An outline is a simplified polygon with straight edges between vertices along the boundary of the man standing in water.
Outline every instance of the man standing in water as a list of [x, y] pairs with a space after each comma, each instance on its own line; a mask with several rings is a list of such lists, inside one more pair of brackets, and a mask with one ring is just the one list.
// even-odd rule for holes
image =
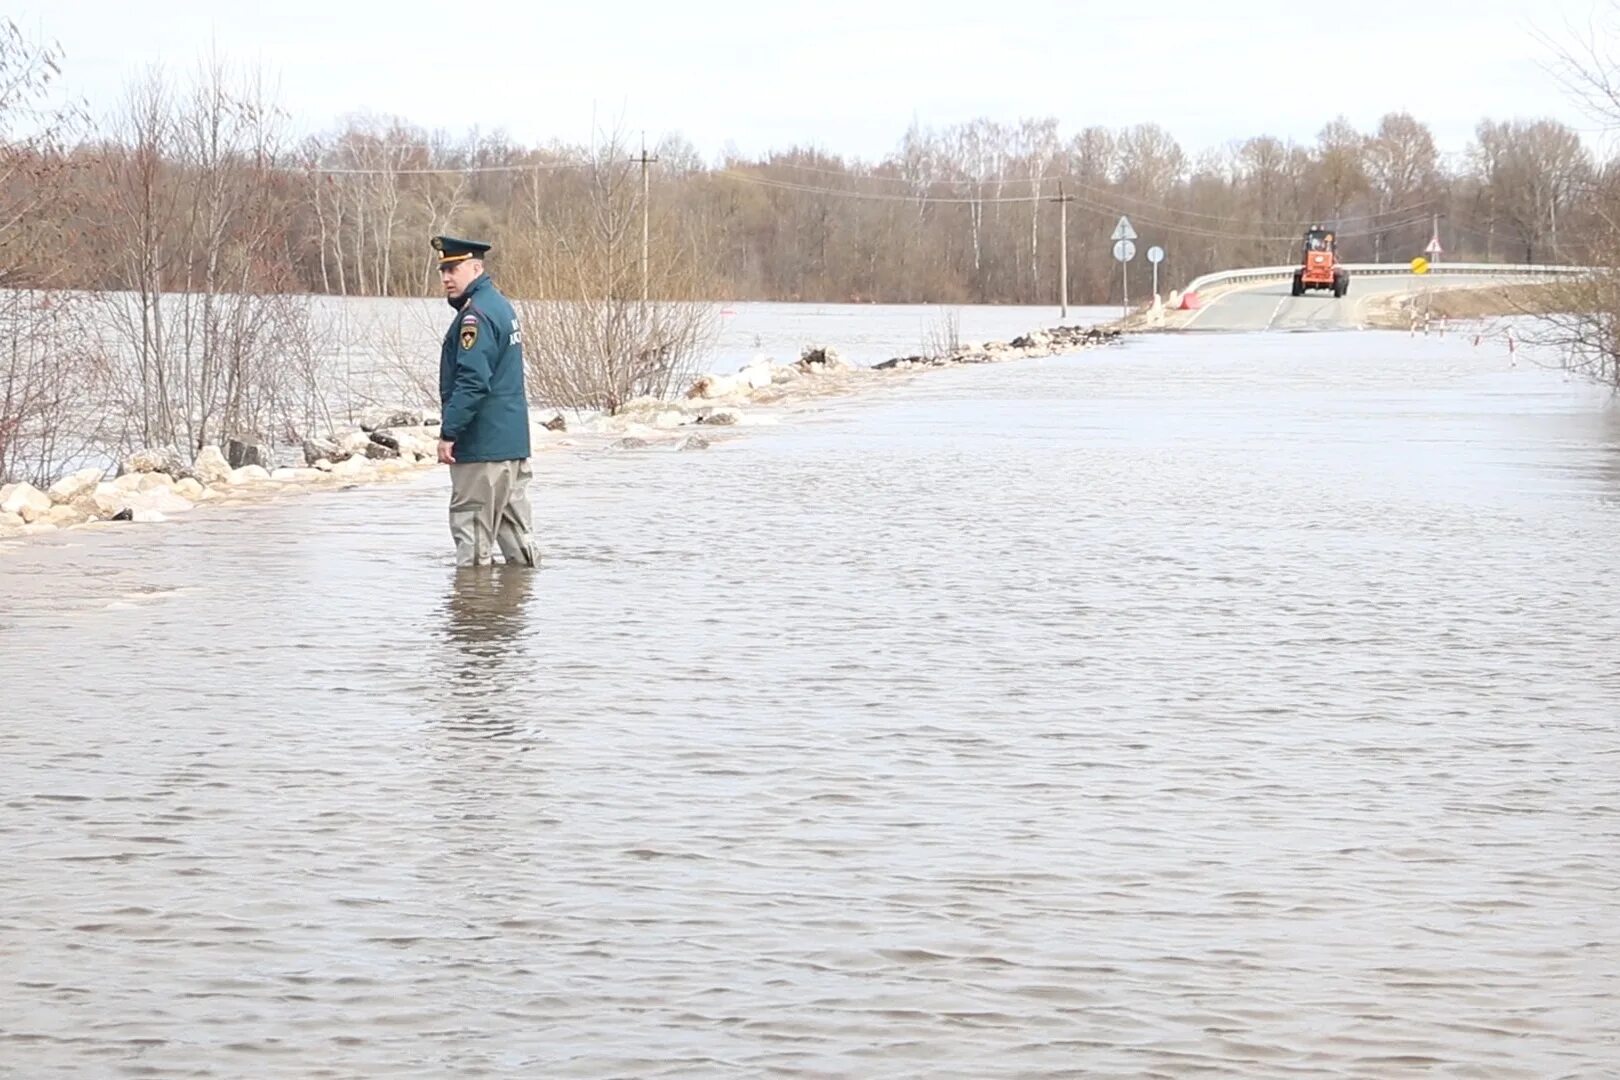
[[440, 378], [441, 430], [437, 459], [450, 467], [452, 489], [448, 511], [458, 567], [492, 564], [494, 547], [498, 545], [507, 563], [538, 567], [540, 557], [532, 536], [532, 512], [527, 490], [532, 474], [528, 459], [531, 451], [520, 326], [512, 305], [496, 288], [484, 269], [482, 256], [492, 246], [487, 243], [435, 235], [430, 244], [438, 254], [440, 277], [449, 303], [456, 311], [441, 348]]

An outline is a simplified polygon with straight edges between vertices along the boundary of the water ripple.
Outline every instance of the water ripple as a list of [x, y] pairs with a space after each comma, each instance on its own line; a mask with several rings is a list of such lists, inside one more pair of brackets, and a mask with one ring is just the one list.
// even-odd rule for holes
[[0, 956], [0, 1076], [1094, 1077], [1598, 1077], [1620, 1070], [1620, 912], [1612, 863], [1620, 845], [1620, 558], [1615, 549], [1620, 423], [1582, 388], [1451, 346], [1377, 335], [1136, 342], [1126, 350], [931, 375], [892, 395], [846, 403], [699, 454], [548, 457], [538, 483], [543, 572], [457, 574], [449, 561], [444, 478], [192, 516], [171, 525], [34, 542], [0, 559]]

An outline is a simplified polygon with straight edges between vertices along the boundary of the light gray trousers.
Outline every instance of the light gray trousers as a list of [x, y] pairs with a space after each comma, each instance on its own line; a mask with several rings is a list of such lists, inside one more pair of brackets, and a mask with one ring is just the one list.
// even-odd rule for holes
[[532, 471], [528, 459], [450, 465], [451, 485], [449, 522], [459, 567], [493, 564], [493, 550], [498, 544], [507, 564], [539, 566], [540, 556], [532, 534], [532, 510], [528, 494]]

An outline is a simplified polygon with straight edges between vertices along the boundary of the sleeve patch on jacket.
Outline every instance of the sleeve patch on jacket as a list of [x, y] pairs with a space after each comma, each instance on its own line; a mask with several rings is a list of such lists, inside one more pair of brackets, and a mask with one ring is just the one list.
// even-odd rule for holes
[[464, 322], [460, 331], [460, 345], [463, 350], [471, 350], [478, 337], [478, 327], [476, 322], [469, 323]]

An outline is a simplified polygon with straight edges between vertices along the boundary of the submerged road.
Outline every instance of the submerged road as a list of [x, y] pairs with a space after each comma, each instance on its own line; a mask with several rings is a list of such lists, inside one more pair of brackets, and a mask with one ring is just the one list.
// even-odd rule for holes
[[[0, 1080], [240, 1079], [943, 1080], [1057, 1076], [1429, 1080], [1615, 1077], [1620, 1054], [1620, 772], [1614, 727], [1620, 692], [1620, 416], [1605, 390], [1464, 342], [1391, 333], [1135, 337], [1128, 347], [943, 370], [750, 430], [705, 451], [553, 449], [534, 462], [541, 572], [456, 574], [449, 555], [446, 469], [378, 487], [200, 509], [167, 523], [35, 537], [0, 558]], [[925, 323], [923, 314], [869, 316], [867, 348], [895, 356]], [[1349, 303], [1310, 296], [1290, 306], [1328, 312]]]
[[1173, 315], [1168, 328], [1203, 331], [1300, 331], [1359, 329], [1366, 327], [1370, 303], [1389, 298], [1391, 294], [1487, 285], [1494, 279], [1473, 275], [1406, 275], [1353, 276], [1349, 295], [1338, 300], [1329, 292], [1310, 292], [1300, 297], [1290, 296], [1290, 281], [1278, 280], [1233, 289], [1210, 296], [1201, 310]]

